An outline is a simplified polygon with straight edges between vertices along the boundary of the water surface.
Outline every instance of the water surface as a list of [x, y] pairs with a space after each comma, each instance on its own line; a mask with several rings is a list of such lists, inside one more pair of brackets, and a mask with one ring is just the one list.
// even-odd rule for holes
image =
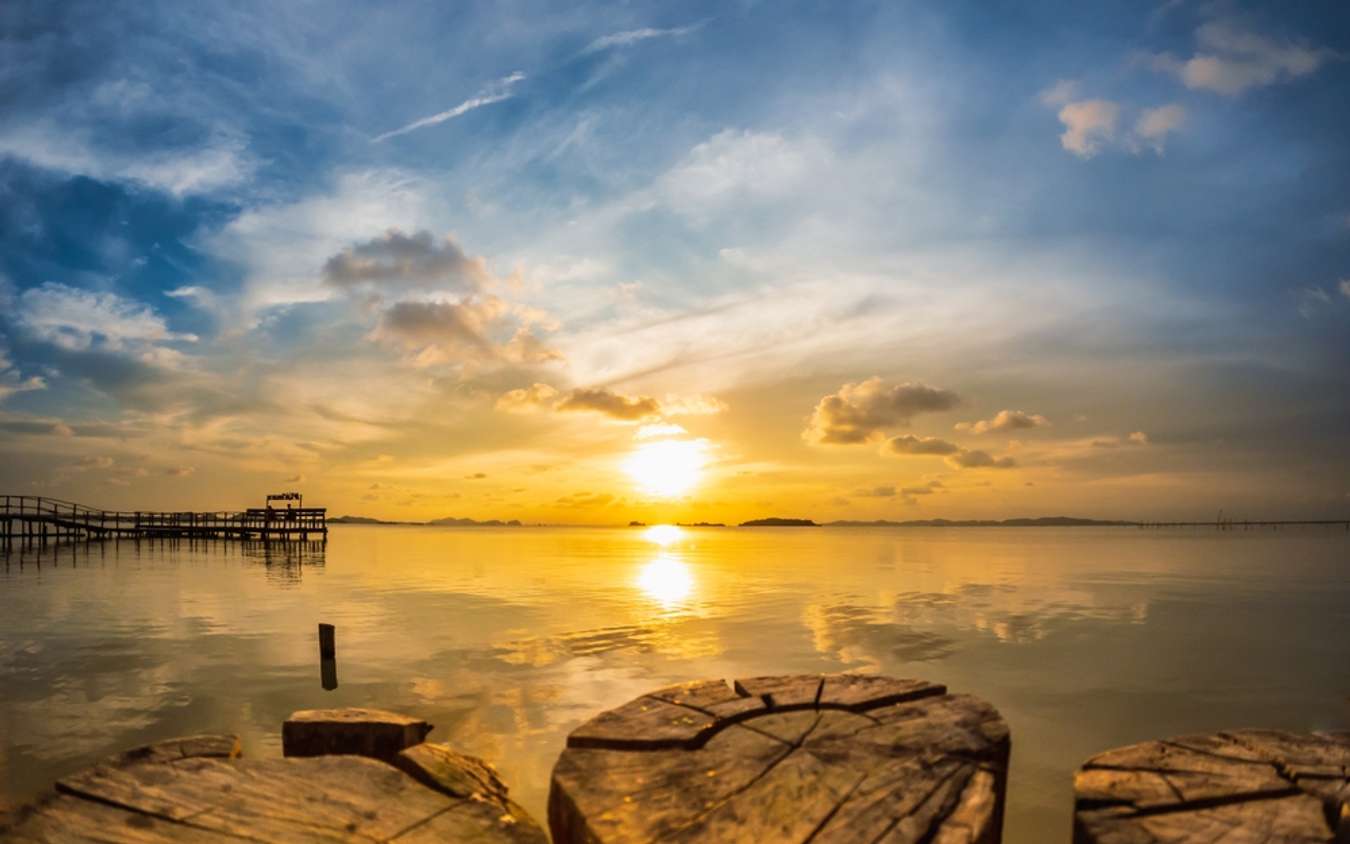
[[[1021, 529], [687, 529], [680, 531], [560, 528], [479, 529], [337, 526], [323, 550], [225, 543], [94, 543], [0, 556], [0, 796], [14, 801], [31, 795], [58, 776], [127, 746], [193, 732], [237, 731], [248, 755], [280, 755], [280, 722], [295, 708], [368, 704], [423, 716], [438, 726], [432, 736], [493, 761], [521, 802], [542, 822], [550, 769], [570, 729], [597, 712], [661, 685], [699, 678], [799, 672], [873, 671], [930, 679], [992, 700], [1011, 725], [1014, 740], [1007, 841], [1068, 840], [1072, 770], [1089, 754], [1115, 745], [1190, 731], [1257, 725], [1303, 730], [1350, 727], [1350, 536], [1338, 529], [1267, 532], [1164, 531], [1121, 528]], [[321, 689], [315, 637], [319, 620], [337, 624], [339, 687]]]

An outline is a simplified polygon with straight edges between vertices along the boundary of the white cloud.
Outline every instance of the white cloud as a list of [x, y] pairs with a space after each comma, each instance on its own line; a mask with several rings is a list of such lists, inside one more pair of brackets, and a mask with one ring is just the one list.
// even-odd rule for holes
[[1176, 104], [1170, 104], [1159, 107], [1144, 109], [1135, 125], [1135, 135], [1139, 143], [1149, 147], [1159, 154], [1163, 152], [1167, 136], [1180, 128], [1186, 119], [1185, 108]]
[[685, 158], [663, 177], [659, 188], [674, 209], [688, 216], [696, 217], [715, 212], [733, 204], [774, 202], [805, 191], [814, 181], [814, 177], [828, 169], [830, 156], [824, 148], [809, 140], [790, 141], [782, 135], [729, 129], [721, 132], [692, 148]]
[[611, 48], [629, 46], [639, 42], [657, 38], [679, 37], [697, 31], [707, 22], [699, 22], [694, 24], [679, 27], [667, 28], [655, 28], [647, 27], [615, 33], [597, 38], [584, 49], [582, 53], [592, 53]]
[[1339, 57], [1335, 51], [1277, 40], [1255, 33], [1244, 31], [1227, 22], [1214, 21], [1201, 26], [1195, 36], [1200, 49], [1190, 59], [1179, 59], [1169, 54], [1153, 56], [1152, 64], [1155, 69], [1175, 76], [1190, 89], [1211, 91], [1228, 96], [1235, 96], [1249, 89], [1290, 81], [1313, 73], [1326, 62]]
[[257, 166], [242, 138], [228, 133], [217, 133], [201, 146], [182, 149], [125, 153], [101, 149], [80, 131], [35, 123], [0, 135], [0, 154], [15, 157], [41, 168], [86, 176], [103, 181], [120, 181], [140, 184], [178, 196], [209, 193], [239, 185], [250, 179]]
[[339, 293], [333, 286], [324, 284], [320, 271], [326, 260], [351, 244], [368, 240], [372, 234], [392, 229], [415, 230], [427, 227], [430, 205], [424, 184], [399, 171], [379, 169], [341, 173], [330, 190], [298, 201], [257, 206], [238, 215], [219, 232], [205, 236], [201, 246], [217, 256], [243, 266], [244, 274], [243, 307], [247, 311], [273, 306], [326, 300]]
[[436, 125], [461, 116], [473, 110], [509, 99], [512, 95], [510, 88], [527, 77], [521, 72], [514, 72], [491, 83], [474, 96], [447, 110], [414, 121], [399, 128], [375, 136], [371, 141], [376, 143], [423, 128]]
[[1059, 137], [1063, 148], [1083, 158], [1091, 158], [1115, 138], [1120, 109], [1118, 104], [1109, 100], [1096, 99], [1066, 103], [1058, 113], [1058, 118], [1066, 129]]
[[18, 296], [17, 318], [20, 325], [39, 338], [72, 350], [87, 349], [96, 344], [114, 350], [121, 350], [133, 345], [175, 341], [196, 342], [195, 335], [170, 332], [162, 317], [147, 305], [124, 298], [112, 293], [101, 293], [70, 287], [56, 282], [48, 282], [23, 292]]
[[1350, 279], [1344, 279], [1339, 282], [1338, 288], [1340, 293], [1343, 297], [1350, 298]]

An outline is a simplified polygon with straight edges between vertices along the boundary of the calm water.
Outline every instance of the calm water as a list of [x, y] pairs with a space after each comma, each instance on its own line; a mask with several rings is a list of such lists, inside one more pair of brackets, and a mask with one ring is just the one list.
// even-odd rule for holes
[[[795, 672], [874, 671], [932, 679], [991, 699], [1011, 724], [1014, 748], [1007, 831], [1010, 842], [1068, 840], [1071, 772], [1085, 756], [1111, 746], [1181, 732], [1250, 725], [1305, 729], [1350, 727], [1350, 536], [1339, 530], [1234, 533], [1082, 529], [704, 529], [654, 537], [634, 529], [454, 529], [338, 526], [322, 553], [279, 553], [233, 544], [106, 544], [0, 557], [0, 793], [12, 800], [30, 795], [54, 778], [116, 749], [185, 733], [222, 730], [240, 733], [249, 755], [279, 755], [280, 723], [294, 708], [370, 704], [426, 717], [438, 726], [432, 735], [495, 762], [519, 800], [542, 821], [550, 768], [569, 730], [596, 712], [658, 686], [696, 678]], [[338, 625], [338, 690], [320, 688], [315, 628], [320, 619]]]

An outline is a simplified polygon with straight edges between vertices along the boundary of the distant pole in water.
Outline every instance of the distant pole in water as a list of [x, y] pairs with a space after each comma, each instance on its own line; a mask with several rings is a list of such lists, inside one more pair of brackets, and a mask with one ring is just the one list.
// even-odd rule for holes
[[321, 670], [321, 685], [326, 690], [332, 690], [337, 688], [335, 649], [335, 627], [331, 624], [318, 623]]

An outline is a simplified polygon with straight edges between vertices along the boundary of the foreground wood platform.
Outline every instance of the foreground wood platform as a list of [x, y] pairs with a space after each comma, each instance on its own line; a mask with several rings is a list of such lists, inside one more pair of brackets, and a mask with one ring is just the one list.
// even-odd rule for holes
[[1237, 730], [1146, 742], [1112, 750], [1090, 758], [1075, 775], [1074, 841], [1080, 844], [1132, 844], [1140, 842], [1350, 842], [1350, 733], [1299, 734], [1267, 730]]
[[[547, 839], [541, 827], [507, 797], [507, 788], [486, 764], [441, 745], [418, 743], [398, 751], [389, 762], [353, 755], [253, 760], [240, 758], [237, 738], [223, 735], [175, 739], [131, 751], [57, 782], [55, 795], [16, 812], [0, 835], [4, 842], [129, 842], [137, 844], [260, 842], [398, 842], [402, 843], [459, 841], [543, 844]], [[378, 725], [378, 711], [364, 710], [369, 723]], [[356, 719], [346, 719], [342, 728], [350, 737]], [[386, 737], [391, 727], [378, 727]]]
[[1009, 731], [994, 707], [972, 696], [947, 694], [945, 687], [921, 681], [858, 675], [807, 675], [696, 682], [658, 690], [592, 719], [573, 732], [552, 774], [548, 820], [555, 842], [686, 841], [753, 842], [932, 842], [936, 844], [991, 844], [1000, 841], [1009, 749]]

